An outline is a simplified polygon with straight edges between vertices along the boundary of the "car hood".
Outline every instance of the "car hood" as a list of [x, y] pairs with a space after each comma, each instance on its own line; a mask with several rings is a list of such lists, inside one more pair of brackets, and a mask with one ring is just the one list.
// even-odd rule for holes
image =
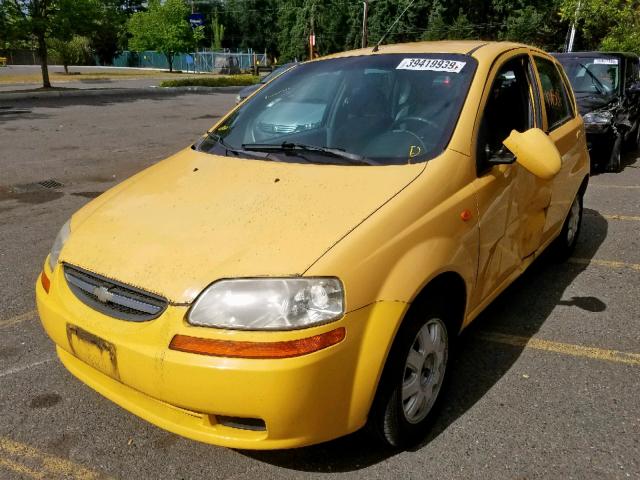
[[94, 200], [73, 216], [71, 227], [72, 232], [60, 256], [61, 260], [112, 279], [164, 296], [174, 303], [189, 303], [210, 283], [220, 278], [300, 275], [340, 239], [424, 171], [426, 164], [377, 167], [298, 164], [220, 157], [187, 149], [137, 175]]
[[597, 110], [598, 110], [611, 104], [615, 101], [616, 97], [611, 95], [600, 95], [589, 93], [576, 93], [576, 101], [581, 115]]

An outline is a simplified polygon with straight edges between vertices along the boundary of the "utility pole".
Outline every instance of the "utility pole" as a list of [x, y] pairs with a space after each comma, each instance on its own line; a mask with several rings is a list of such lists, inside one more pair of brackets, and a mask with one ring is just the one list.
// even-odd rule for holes
[[362, 42], [361, 47], [366, 48], [368, 44], [368, 25], [367, 27], [368, 19], [368, 14], [369, 0], [365, 0], [361, 3], [363, 3], [363, 15], [362, 38]]
[[309, 50], [310, 54], [309, 56], [310, 60], [313, 60], [314, 56], [315, 35], [314, 16], [314, 10], [312, 7], [311, 13], [311, 17], [310, 19], [311, 25], [309, 41]]
[[191, 6], [192, 14], [195, 13], [195, 9], [194, 0], [191, 0], [190, 2]]
[[578, 16], [580, 8], [581, 1], [579, 0], [578, 1], [574, 17], [574, 21], [572, 23], [570, 30], [569, 38], [567, 47], [566, 51], [568, 52], [572, 52], [573, 50], [574, 43], [576, 31], [576, 23], [578, 19]]

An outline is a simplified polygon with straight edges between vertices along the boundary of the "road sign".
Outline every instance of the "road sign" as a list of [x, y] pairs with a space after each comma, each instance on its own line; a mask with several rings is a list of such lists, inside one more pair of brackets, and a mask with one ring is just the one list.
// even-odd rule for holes
[[204, 14], [200, 13], [194, 13], [189, 16], [189, 21], [193, 29], [199, 26], [203, 26], [205, 22], [205, 18]]

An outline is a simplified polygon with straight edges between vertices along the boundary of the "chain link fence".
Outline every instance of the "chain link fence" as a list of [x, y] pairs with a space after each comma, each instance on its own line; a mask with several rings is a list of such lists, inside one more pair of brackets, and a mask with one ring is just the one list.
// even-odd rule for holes
[[[267, 54], [257, 54], [253, 52], [215, 52], [208, 50], [186, 54], [175, 54], [173, 62], [173, 69], [182, 71], [230, 74], [244, 72], [252, 69], [256, 66], [264, 66], [268, 64]], [[125, 51], [113, 59], [113, 66], [118, 67], [168, 69], [169, 65], [165, 55], [156, 51], [149, 51], [139, 52]], [[20, 50], [6, 51], [0, 50], [0, 56], [7, 57], [7, 65], [39, 65], [40, 59], [34, 50], [24, 49]], [[100, 65], [99, 60], [95, 56], [93, 65]], [[52, 62], [53, 56], [50, 57], [50, 65]], [[83, 63], [87, 66], [92, 63]]]
[[[233, 74], [253, 69], [255, 65], [267, 65], [267, 58], [265, 54], [258, 54], [251, 52], [222, 52], [203, 51], [187, 54], [175, 54], [173, 60], [173, 69], [182, 71]], [[168, 69], [169, 65], [165, 55], [156, 51], [133, 52], [125, 51], [114, 59], [113, 66], [119, 67], [148, 68]]]

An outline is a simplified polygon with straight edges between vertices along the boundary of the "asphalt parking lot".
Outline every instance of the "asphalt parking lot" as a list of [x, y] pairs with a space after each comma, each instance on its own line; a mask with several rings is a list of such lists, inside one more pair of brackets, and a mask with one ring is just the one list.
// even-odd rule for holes
[[250, 452], [226, 449], [197, 443], [158, 429], [117, 407], [72, 377], [56, 359], [53, 345], [44, 334], [35, 311], [33, 287], [44, 259], [61, 224], [79, 207], [126, 177], [188, 145], [233, 104], [234, 94], [188, 94], [119, 99], [95, 97], [0, 103], [0, 387], [0, 478], [84, 479], [103, 478], [241, 479], [252, 478], [640, 478], [640, 209], [640, 163], [635, 152], [627, 154], [622, 173], [593, 175], [585, 200], [585, 215], [579, 246], [570, 262], [557, 265], [543, 258], [494, 302], [462, 337], [441, 416], [424, 442], [412, 451], [392, 452], [381, 450], [360, 433], [322, 445], [295, 450], [272, 452]]

